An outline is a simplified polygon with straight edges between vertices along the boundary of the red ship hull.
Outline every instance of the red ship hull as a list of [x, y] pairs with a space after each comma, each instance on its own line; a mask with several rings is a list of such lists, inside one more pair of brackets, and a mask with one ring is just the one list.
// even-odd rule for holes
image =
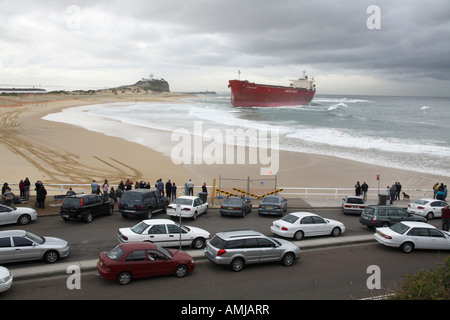
[[285, 106], [306, 105], [310, 103], [314, 96], [316, 90], [310, 90], [302, 88], [298, 88], [283, 86], [276, 86], [251, 83], [247, 81], [235, 80], [229, 80], [229, 86], [231, 89], [231, 102], [234, 107], [274, 107]]

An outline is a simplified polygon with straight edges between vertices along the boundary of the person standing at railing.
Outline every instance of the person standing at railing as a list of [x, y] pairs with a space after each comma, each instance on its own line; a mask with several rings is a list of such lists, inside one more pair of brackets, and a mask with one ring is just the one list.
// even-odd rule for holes
[[369, 186], [368, 185], [366, 182], [363, 182], [362, 186], [361, 184], [361, 189], [364, 201], [365, 200], [367, 200], [367, 194]]

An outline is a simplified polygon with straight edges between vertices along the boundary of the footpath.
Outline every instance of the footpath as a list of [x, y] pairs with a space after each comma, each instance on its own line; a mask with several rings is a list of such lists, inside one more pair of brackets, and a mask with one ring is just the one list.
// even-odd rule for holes
[[[71, 273], [69, 267], [76, 266], [83, 272], [96, 270], [98, 259], [92, 259], [66, 262], [62, 261], [52, 264], [46, 264], [41, 266], [23, 267], [17, 268], [13, 267], [9, 267], [14, 279], [28, 279], [53, 276], [58, 276], [66, 274]], [[346, 236], [345, 233], [338, 237], [321, 237], [308, 239], [304, 239], [300, 241], [293, 241], [301, 250], [305, 250], [319, 248], [324, 248], [332, 246], [337, 246], [370, 242], [374, 242], [373, 234], [364, 235]], [[342, 204], [342, 199], [288, 199], [288, 205], [289, 209], [299, 210], [318, 209], [334, 209], [341, 208]], [[192, 256], [197, 263], [206, 260], [203, 250], [184, 250]], [[399, 200], [395, 202], [395, 206], [406, 208], [409, 202]], [[377, 204], [378, 200], [368, 200], [366, 204]], [[56, 214], [53, 207], [52, 213], [48, 212], [42, 215]]]

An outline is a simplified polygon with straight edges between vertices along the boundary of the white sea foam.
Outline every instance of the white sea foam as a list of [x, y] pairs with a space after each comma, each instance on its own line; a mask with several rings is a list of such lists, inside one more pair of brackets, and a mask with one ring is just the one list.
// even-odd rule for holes
[[[182, 128], [192, 131], [194, 121], [202, 121], [203, 130], [213, 128], [224, 132], [228, 129], [256, 129], [277, 130], [280, 135], [280, 150], [286, 150], [330, 155], [369, 163], [450, 176], [450, 167], [447, 160], [450, 156], [449, 137], [438, 129], [446, 127], [446, 123], [443, 119], [448, 118], [446, 101], [441, 102], [443, 107], [438, 109], [433, 105], [433, 110], [426, 122], [418, 123], [415, 115], [410, 112], [411, 100], [393, 100], [385, 97], [379, 100], [352, 98], [315, 98], [311, 105], [304, 106], [269, 108], [233, 108], [223, 96], [203, 96], [198, 99], [191, 99], [183, 103], [119, 103], [80, 107], [65, 109], [61, 113], [48, 115], [43, 119], [74, 124], [90, 130], [124, 138], [167, 154], [168, 145], [160, 146], [161, 138], [154, 139], [154, 129], [170, 132]], [[423, 110], [430, 108], [424, 102], [417, 107]]]

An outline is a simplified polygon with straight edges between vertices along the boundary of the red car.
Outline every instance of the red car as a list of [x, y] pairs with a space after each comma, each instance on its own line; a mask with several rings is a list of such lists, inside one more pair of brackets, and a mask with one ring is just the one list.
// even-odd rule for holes
[[172, 249], [166, 249], [154, 244], [146, 242], [121, 243], [108, 252], [101, 252], [97, 266], [98, 273], [104, 278], [110, 280], [116, 280], [121, 284], [127, 284], [134, 278], [140, 278], [164, 275], [173, 274], [177, 277], [183, 277], [188, 273], [194, 271], [195, 263], [192, 257], [188, 254], [180, 250]]

